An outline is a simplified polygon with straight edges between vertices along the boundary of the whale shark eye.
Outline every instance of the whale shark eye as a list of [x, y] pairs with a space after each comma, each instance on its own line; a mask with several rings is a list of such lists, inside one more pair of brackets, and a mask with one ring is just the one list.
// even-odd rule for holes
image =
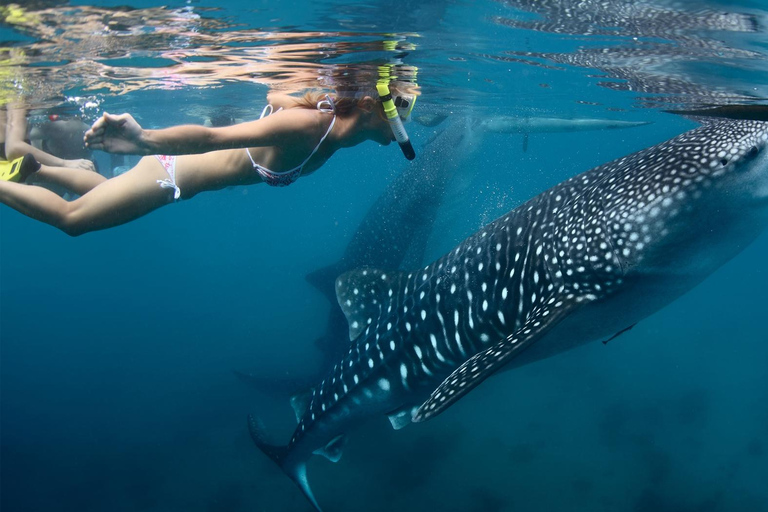
[[722, 158], [721, 157], [720, 162], [722, 166], [726, 166], [728, 164], [729, 160], [726, 158]]

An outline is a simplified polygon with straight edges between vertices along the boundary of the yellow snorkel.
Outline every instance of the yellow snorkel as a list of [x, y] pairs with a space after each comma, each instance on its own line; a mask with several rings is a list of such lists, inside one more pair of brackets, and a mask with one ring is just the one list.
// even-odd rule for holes
[[[405, 156], [409, 160], [413, 160], [416, 156], [412, 145], [406, 132], [389, 88], [388, 79], [380, 79], [376, 85], [377, 91], [382, 103], [387, 120], [398, 143]], [[412, 100], [407, 113], [409, 114], [414, 102]]]

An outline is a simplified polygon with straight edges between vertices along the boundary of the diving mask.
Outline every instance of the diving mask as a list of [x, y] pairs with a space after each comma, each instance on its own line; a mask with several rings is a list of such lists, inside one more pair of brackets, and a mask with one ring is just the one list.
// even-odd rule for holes
[[416, 99], [416, 95], [400, 94], [402, 95], [395, 96], [393, 101], [400, 119], [404, 122], [407, 122], [410, 118]]
[[415, 96], [409, 95], [398, 95], [394, 100], [387, 82], [381, 82], [376, 85], [377, 91], [381, 99], [387, 121], [391, 128], [393, 133], [405, 156], [409, 160], [415, 159], [415, 152], [403, 125], [403, 121], [409, 118], [415, 102]]

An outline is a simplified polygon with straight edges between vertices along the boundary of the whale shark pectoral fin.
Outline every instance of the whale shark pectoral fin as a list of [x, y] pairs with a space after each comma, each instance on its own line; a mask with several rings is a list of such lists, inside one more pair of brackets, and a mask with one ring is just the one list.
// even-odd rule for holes
[[435, 417], [460, 399], [524, 350], [540, 339], [564, 318], [573, 312], [576, 302], [557, 301], [553, 303], [557, 307], [547, 306], [539, 310], [518, 330], [487, 349], [476, 354], [465, 362], [443, 381], [439, 387], [432, 393], [429, 399], [422, 404], [414, 414], [412, 420], [416, 422], [422, 422]]

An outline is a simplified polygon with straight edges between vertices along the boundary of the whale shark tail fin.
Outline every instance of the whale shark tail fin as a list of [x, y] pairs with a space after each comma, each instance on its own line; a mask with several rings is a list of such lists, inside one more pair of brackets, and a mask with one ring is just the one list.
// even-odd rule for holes
[[252, 439], [258, 448], [282, 469], [285, 474], [295, 482], [309, 501], [318, 512], [322, 511], [310, 488], [307, 476], [306, 461], [289, 461], [287, 456], [289, 452], [289, 446], [280, 446], [272, 444], [267, 440], [265, 433], [266, 430], [261, 420], [252, 415], [248, 415], [248, 420], [249, 432]]

